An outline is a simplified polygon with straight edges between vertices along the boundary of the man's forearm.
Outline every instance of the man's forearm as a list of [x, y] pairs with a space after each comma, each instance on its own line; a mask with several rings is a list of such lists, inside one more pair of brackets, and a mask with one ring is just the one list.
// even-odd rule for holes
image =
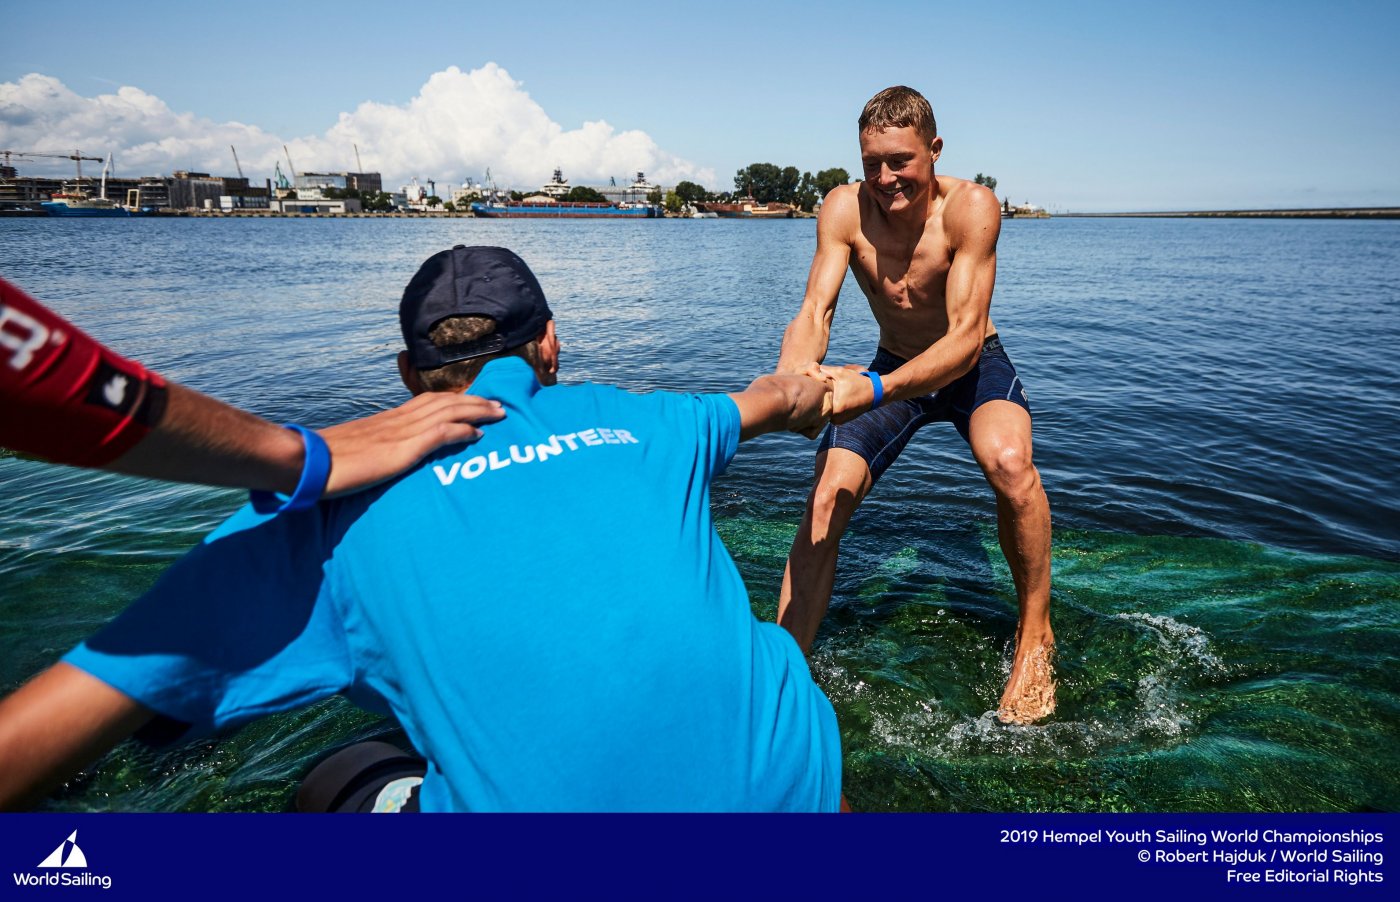
[[153, 713], [107, 684], [65, 663], [59, 663], [38, 675], [0, 703], [0, 811], [25, 809], [148, 722]]
[[[117, 472], [170, 480], [291, 493], [300, 480], [304, 464], [304, 443], [298, 434], [195, 391], [170, 382], [168, 406], [160, 423], [135, 447], [107, 467]], [[331, 469], [323, 491], [328, 496], [359, 490], [396, 475], [442, 445], [476, 441], [482, 433], [476, 426], [501, 419], [505, 412], [499, 403], [474, 396], [448, 392], [425, 392], [396, 408], [318, 430], [331, 452]]]
[[[881, 388], [880, 404], [923, 396], [947, 385], [968, 371], [976, 363], [980, 344], [966, 339], [945, 337], [924, 352], [892, 372], [878, 377]], [[876, 377], [866, 378], [860, 365], [849, 365], [842, 367], [822, 366], [819, 374], [828, 380], [833, 387], [831, 421], [837, 424], [845, 423], [873, 409], [877, 400], [874, 385]]]
[[756, 378], [744, 392], [731, 396], [739, 406], [741, 417], [741, 441], [767, 433], [781, 431], [795, 431], [809, 434], [819, 428], [830, 414], [830, 387], [820, 380], [805, 376], [774, 374]]
[[825, 357], [829, 341], [830, 315], [819, 315], [810, 305], [804, 303], [803, 308], [785, 330], [776, 372], [780, 374], [803, 374], [811, 365], [820, 363]]
[[253, 487], [289, 493], [296, 487], [305, 456], [301, 439], [295, 433], [241, 410], [171, 382], [166, 410], [160, 424], [139, 444], [108, 467], [114, 471], [134, 475], [235, 487]]
[[917, 397], [931, 393], [953, 382], [971, 370], [978, 360], [981, 344], [980, 336], [970, 333], [963, 335], [946, 335], [925, 351], [882, 378], [885, 402]]

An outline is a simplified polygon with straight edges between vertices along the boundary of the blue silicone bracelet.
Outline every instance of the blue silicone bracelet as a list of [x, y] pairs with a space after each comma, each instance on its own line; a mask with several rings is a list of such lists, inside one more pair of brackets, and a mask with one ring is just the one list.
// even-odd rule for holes
[[285, 424], [285, 428], [298, 432], [301, 436], [304, 446], [304, 461], [302, 473], [294, 492], [290, 497], [269, 491], [255, 490], [250, 491], [250, 501], [256, 513], [269, 514], [309, 509], [319, 501], [324, 491], [331, 468], [331, 456], [327, 444], [316, 432], [296, 424]]
[[874, 399], [871, 410], [877, 409], [880, 405], [882, 401], [884, 392], [882, 382], [879, 374], [873, 371], [865, 370], [860, 373], [869, 378], [872, 384], [874, 392]]

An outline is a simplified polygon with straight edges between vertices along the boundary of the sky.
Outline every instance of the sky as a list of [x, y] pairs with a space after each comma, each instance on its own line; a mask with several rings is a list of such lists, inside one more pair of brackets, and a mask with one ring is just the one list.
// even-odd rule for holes
[[[366, 170], [383, 172], [386, 188], [432, 179], [440, 188], [491, 174], [500, 186], [533, 190], [559, 165], [573, 184], [621, 183], [639, 169], [666, 186], [687, 178], [715, 191], [733, 190], [735, 170], [756, 162], [860, 174], [856, 119], [868, 97], [890, 84], [910, 84], [930, 98], [945, 145], [940, 174], [996, 177], [998, 195], [1062, 212], [1400, 205], [1400, 55], [1390, 45], [1400, 33], [1400, 4], [1391, 2], [957, 3], [712, 2], [703, 4], [399, 1], [187, 3], [0, 0], [0, 150], [111, 153], [117, 175], [138, 176], [188, 169], [234, 176], [233, 144], [244, 172], [258, 185], [289, 152], [298, 171], [355, 170], [355, 145]], [[29, 158], [18, 163], [21, 174], [66, 175], [73, 163]]]

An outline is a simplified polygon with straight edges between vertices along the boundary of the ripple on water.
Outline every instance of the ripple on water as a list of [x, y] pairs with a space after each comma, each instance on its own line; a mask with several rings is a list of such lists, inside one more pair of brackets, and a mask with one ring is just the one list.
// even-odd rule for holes
[[[866, 566], [869, 577], [838, 580], [838, 594], [810, 659], [813, 673], [837, 709], [847, 756], [847, 796], [863, 810], [1332, 810], [1393, 804], [1396, 784], [1385, 768], [1398, 764], [1394, 741], [1400, 695], [1374, 686], [1353, 636], [1355, 623], [1394, 623], [1400, 567], [1383, 562], [1286, 552], [1246, 542], [1063, 531], [1054, 553], [1059, 708], [1049, 721], [1029, 726], [1004, 726], [994, 712], [1012, 662], [1013, 587], [990, 534], [983, 536], [983, 582], [972, 585], [977, 569], [964, 557], [942, 566], [948, 549], [935, 540], [875, 555], [859, 532], [850, 535], [846, 566]], [[748, 543], [742, 536], [774, 530], [767, 522], [726, 523], [738, 556], [757, 551], [780, 556], [779, 543]], [[1299, 629], [1309, 631], [1309, 666], [1325, 660], [1327, 667], [1300, 674], [1289, 651]], [[1257, 620], [1262, 609], [1287, 618]]]

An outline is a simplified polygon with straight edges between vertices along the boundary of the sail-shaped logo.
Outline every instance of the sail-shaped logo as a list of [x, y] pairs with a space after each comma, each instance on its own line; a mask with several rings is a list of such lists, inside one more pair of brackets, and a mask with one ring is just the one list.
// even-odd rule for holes
[[41, 868], [87, 868], [88, 866], [84, 853], [76, 842], [76, 830], [37, 866]]

